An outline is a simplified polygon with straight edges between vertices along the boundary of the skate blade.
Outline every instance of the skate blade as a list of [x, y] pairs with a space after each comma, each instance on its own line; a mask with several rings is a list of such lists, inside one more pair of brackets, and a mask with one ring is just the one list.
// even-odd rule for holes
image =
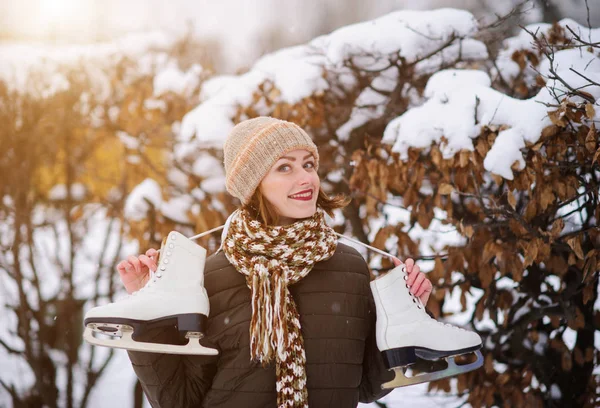
[[[167, 354], [201, 355], [214, 356], [218, 355], [218, 350], [202, 346], [199, 341], [201, 336], [201, 333], [189, 333], [185, 336], [190, 341], [185, 345], [178, 345], [154, 343], [136, 341], [132, 339], [133, 328], [126, 325], [118, 325], [117, 331], [109, 331], [98, 329], [96, 324], [91, 324], [85, 327], [83, 336], [86, 341], [92, 345], [123, 349], [134, 351], [149, 352]], [[97, 337], [93, 333], [101, 333], [104, 338]], [[109, 326], [103, 323], [104, 328]], [[121, 336], [116, 336], [117, 332]]]
[[420, 374], [413, 377], [408, 377], [404, 374], [403, 367], [396, 367], [393, 369], [396, 375], [397, 376], [393, 380], [382, 385], [382, 389], [386, 389], [397, 388], [407, 386], [438, 380], [472, 371], [482, 366], [484, 361], [481, 351], [477, 350], [475, 354], [477, 358], [475, 362], [463, 365], [457, 365], [454, 360], [454, 356], [447, 358], [448, 367], [445, 369], [440, 371]]

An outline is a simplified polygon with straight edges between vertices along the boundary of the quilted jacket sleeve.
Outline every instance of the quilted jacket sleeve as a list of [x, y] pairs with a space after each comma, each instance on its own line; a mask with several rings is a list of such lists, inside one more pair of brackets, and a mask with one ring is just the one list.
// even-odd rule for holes
[[[200, 407], [205, 396], [210, 388], [216, 369], [217, 356], [180, 355], [170, 354], [163, 354], [129, 351], [128, 354], [134, 370], [150, 403], [153, 408], [182, 407]], [[142, 340], [160, 343], [179, 344], [178, 331], [161, 328], [149, 331], [145, 334]]]
[[376, 314], [375, 303], [371, 292], [369, 288], [368, 292], [369, 300], [370, 327], [369, 334], [365, 343], [365, 349], [363, 363], [363, 374], [359, 391], [359, 396], [360, 402], [369, 403], [377, 400], [388, 394], [392, 390], [382, 390], [381, 385], [386, 382], [393, 380], [394, 376], [393, 372], [388, 370], [384, 363], [383, 356], [377, 347], [376, 340]]

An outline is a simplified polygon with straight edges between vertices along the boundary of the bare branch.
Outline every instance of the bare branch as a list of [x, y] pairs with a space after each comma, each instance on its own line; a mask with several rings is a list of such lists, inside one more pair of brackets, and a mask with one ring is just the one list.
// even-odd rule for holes
[[20, 350], [15, 349], [9, 346], [6, 342], [1, 339], [0, 340], [0, 346], [2, 346], [9, 354], [22, 355], [24, 354], [24, 352]]
[[[573, 69], [574, 68], [569, 68], [569, 70], [573, 72], [583, 78], [590, 82], [590, 84], [597, 86], [600, 86], [600, 83], [594, 81], [588, 77]], [[595, 101], [594, 101], [590, 103], [595, 103]]]

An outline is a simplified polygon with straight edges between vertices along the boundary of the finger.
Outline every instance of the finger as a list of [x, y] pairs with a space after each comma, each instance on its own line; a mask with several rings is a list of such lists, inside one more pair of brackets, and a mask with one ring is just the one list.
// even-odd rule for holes
[[145, 255], [140, 255], [139, 257], [140, 263], [144, 265], [150, 270], [155, 271], [157, 266], [154, 260], [149, 257]]
[[421, 284], [421, 288], [419, 290], [420, 293], [417, 294], [418, 297], [420, 297], [424, 304], [426, 303], [433, 290], [433, 285], [429, 279], [425, 278], [425, 281]]
[[425, 279], [425, 275], [423, 273], [419, 273], [416, 277], [413, 284], [409, 283], [410, 289], [410, 291], [413, 295], [418, 296], [417, 294], [421, 286]]
[[129, 263], [125, 259], [117, 264], [117, 270], [120, 276], [122, 277], [128, 273], [126, 268]]
[[122, 261], [117, 264], [117, 270], [122, 273], [123, 272], [125, 272], [125, 266], [127, 262], [128, 261]]
[[421, 297], [426, 294], [430, 294], [432, 291], [432, 284], [430, 280], [426, 278], [425, 278], [423, 282], [421, 283], [420, 287], [415, 295], [415, 296], [420, 297]]
[[155, 248], [151, 248], [147, 250], [145, 254], [147, 256], [154, 259], [158, 254], [158, 252]]
[[396, 265], [396, 267], [401, 265], [402, 263], [402, 262], [399, 258], [395, 257], [392, 257], [392, 260], [394, 264], [395, 267]]
[[134, 269], [136, 274], [141, 274], [141, 266], [140, 262], [138, 258], [134, 256], [129, 256], [127, 259], [132, 265]]
[[422, 286], [425, 286], [426, 288], [423, 294], [419, 296], [420, 299], [423, 305], [426, 305], [432, 293], [433, 286], [431, 282], [427, 278], [426, 281]]
[[413, 259], [411, 258], [407, 258], [404, 263], [405, 263], [407, 272], [410, 274], [412, 270], [415, 263]]
[[125, 261], [125, 266], [126, 273], [130, 273], [133, 274], [135, 270], [135, 269], [131, 263], [129, 261]]
[[409, 273], [407, 281], [409, 285], [413, 285], [417, 277], [421, 272], [420, 273], [420, 268], [418, 265], [414, 265], [412, 269]]

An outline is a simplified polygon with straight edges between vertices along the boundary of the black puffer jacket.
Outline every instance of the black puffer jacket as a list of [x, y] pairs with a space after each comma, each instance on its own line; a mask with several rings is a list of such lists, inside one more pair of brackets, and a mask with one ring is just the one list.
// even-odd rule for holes
[[[357, 251], [339, 242], [336, 252], [330, 259], [316, 264], [307, 276], [289, 288], [298, 308], [305, 345], [307, 365], [307, 383], [310, 408], [333, 407], [356, 407], [359, 402], [371, 402], [388, 393], [381, 390], [381, 384], [394, 377], [385, 367], [375, 341], [375, 308], [369, 285], [370, 275], [365, 261]], [[153, 407], [276, 407], [276, 380], [274, 363], [265, 369], [249, 360], [249, 325], [251, 317], [251, 293], [244, 278], [228, 261], [221, 251], [207, 259], [205, 267], [205, 286], [209, 295], [211, 308], [204, 345], [216, 347], [219, 351], [218, 357], [172, 355], [129, 352], [131, 362], [149, 400]], [[151, 334], [145, 339], [157, 342], [175, 342], [176, 333], [162, 330]]]

